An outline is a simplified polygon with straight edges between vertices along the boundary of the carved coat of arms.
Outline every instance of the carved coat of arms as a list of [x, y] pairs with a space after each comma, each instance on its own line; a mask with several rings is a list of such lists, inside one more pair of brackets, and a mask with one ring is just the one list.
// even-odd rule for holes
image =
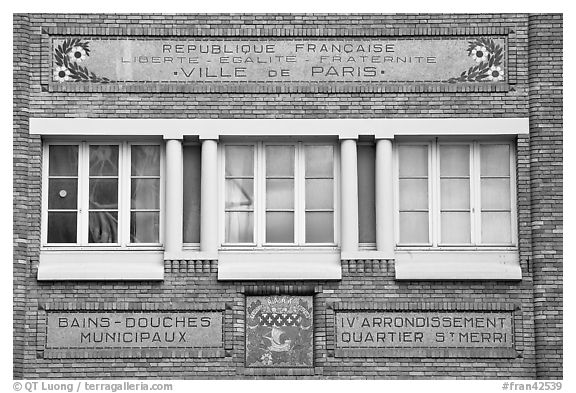
[[247, 297], [246, 310], [246, 365], [250, 367], [313, 367], [313, 309], [311, 296], [253, 296]]

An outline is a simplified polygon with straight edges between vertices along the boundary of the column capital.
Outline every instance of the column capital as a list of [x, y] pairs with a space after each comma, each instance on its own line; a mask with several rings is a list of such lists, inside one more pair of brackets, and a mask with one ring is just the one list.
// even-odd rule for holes
[[218, 141], [220, 137], [220, 135], [215, 135], [211, 133], [211, 134], [200, 132], [198, 135], [198, 137], [200, 141], [209, 140]]
[[178, 140], [182, 141], [184, 137], [184, 132], [180, 131], [167, 131], [162, 134], [164, 140]]

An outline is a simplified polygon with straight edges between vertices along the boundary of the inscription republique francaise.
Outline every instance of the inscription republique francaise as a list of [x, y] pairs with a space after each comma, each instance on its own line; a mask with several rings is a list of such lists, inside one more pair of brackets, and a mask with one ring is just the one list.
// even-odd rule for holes
[[[436, 63], [436, 56], [394, 56], [395, 50], [395, 43], [371, 43], [367, 44], [357, 43], [293, 43], [292, 55], [287, 55], [277, 49], [277, 44], [198, 44], [162, 44], [162, 50], [163, 56], [140, 56], [129, 59], [122, 58], [123, 63], [133, 62], [158, 64], [165, 63], [182, 65], [180, 70], [187, 78], [192, 77], [195, 72], [200, 78], [248, 78], [248, 66], [253, 64], [278, 65], [278, 68], [270, 67], [267, 71], [266, 78], [291, 77], [291, 68], [281, 66], [297, 64], [299, 55], [316, 55], [320, 64], [308, 66], [308, 76], [312, 78], [327, 77], [375, 77], [379, 74], [386, 74], [385, 70], [377, 66], [389, 62], [414, 63]], [[203, 55], [217, 56], [217, 65], [199, 66]], [[232, 64], [232, 69], [226, 69], [224, 65]]]
[[[422, 81], [438, 82], [445, 81], [476, 65], [475, 59], [469, 55], [469, 40], [465, 38], [444, 38], [440, 37], [403, 39], [350, 38], [342, 39], [251, 38], [243, 39], [183, 39], [179, 40], [146, 38], [118, 39], [96, 37], [79, 41], [89, 52], [84, 49], [78, 51], [74, 61], [87, 68], [90, 73], [119, 82], [187, 82], [210, 83], [290, 83], [381, 82]], [[55, 49], [64, 41], [60, 38], [54, 38], [52, 44]], [[503, 38], [495, 38], [497, 45], [504, 45]]]

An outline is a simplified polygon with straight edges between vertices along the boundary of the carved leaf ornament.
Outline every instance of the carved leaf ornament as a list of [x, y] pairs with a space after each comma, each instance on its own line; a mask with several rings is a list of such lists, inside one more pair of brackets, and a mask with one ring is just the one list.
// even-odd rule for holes
[[453, 83], [460, 82], [496, 82], [504, 80], [504, 75], [503, 64], [504, 54], [502, 46], [498, 44], [492, 39], [482, 37], [474, 40], [470, 41], [467, 51], [469, 56], [473, 57], [477, 64], [462, 72], [460, 76], [448, 79], [447, 82]]
[[56, 66], [54, 72], [54, 77], [56, 81], [63, 82], [69, 81], [80, 82], [109, 83], [113, 81], [105, 77], [97, 76], [94, 72], [90, 72], [86, 67], [79, 65], [90, 56], [89, 41], [82, 41], [77, 38], [70, 38], [64, 40], [62, 44], [57, 46], [54, 50], [54, 57]]

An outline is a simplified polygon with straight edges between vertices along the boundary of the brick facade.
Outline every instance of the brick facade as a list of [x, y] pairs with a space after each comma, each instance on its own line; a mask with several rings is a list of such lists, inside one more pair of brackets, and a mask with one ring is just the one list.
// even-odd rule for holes
[[[259, 378], [272, 376], [245, 367], [245, 295], [250, 294], [306, 294], [314, 296], [314, 368], [276, 371], [275, 378], [512, 378], [517, 379], [562, 378], [562, 15], [499, 14], [457, 15], [267, 15], [85, 15], [21, 14], [14, 18], [14, 378]], [[389, 118], [530, 117], [530, 136], [520, 136], [517, 141], [517, 209], [522, 281], [396, 281], [393, 260], [343, 260], [341, 281], [266, 281], [217, 281], [217, 261], [166, 261], [163, 282], [93, 281], [80, 282], [66, 281], [37, 282], [36, 278], [40, 248], [41, 183], [41, 138], [28, 134], [29, 117], [142, 118]], [[170, 89], [114, 87], [98, 89], [79, 87], [51, 88], [42, 83], [47, 67], [41, 65], [47, 32], [76, 35], [83, 28], [89, 33], [140, 35], [297, 36], [349, 35], [360, 36], [439, 35], [508, 34], [509, 44], [510, 78], [507, 88], [490, 91], [470, 89], [438, 89], [417, 85], [405, 90], [327, 92], [323, 91], [199, 92]], [[423, 308], [422, 302], [440, 304], [447, 309], [482, 303], [517, 307], [522, 328], [516, 339], [521, 346], [521, 356], [513, 359], [483, 358], [346, 358], [332, 356], [333, 339], [326, 321], [333, 303], [359, 302], [367, 306], [388, 301]], [[43, 334], [39, 320], [46, 305], [59, 304], [62, 309], [90, 305], [91, 309], [107, 309], [112, 304], [139, 308], [169, 303], [193, 302], [197, 306], [225, 305], [225, 357], [188, 358], [46, 359], [38, 343]]]

